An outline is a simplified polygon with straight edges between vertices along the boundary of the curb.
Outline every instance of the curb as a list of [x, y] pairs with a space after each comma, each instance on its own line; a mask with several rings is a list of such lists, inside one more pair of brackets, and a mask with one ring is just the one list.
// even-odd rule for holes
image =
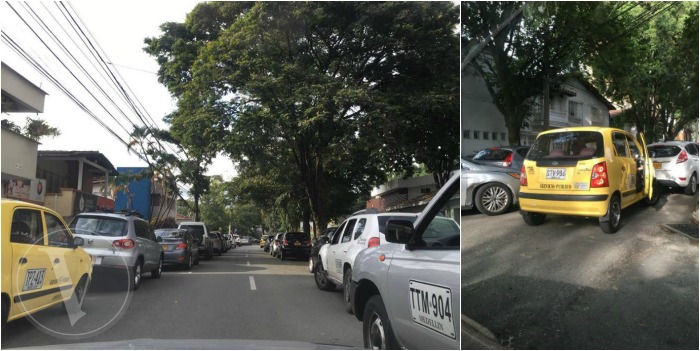
[[[675, 234], [679, 234], [684, 236], [692, 240], [696, 241], [700, 240], [698, 238], [694, 237], [683, 232], [672, 227], [668, 224], [660, 224], [661, 228], [671, 233]], [[697, 224], [697, 221], [694, 223]]]

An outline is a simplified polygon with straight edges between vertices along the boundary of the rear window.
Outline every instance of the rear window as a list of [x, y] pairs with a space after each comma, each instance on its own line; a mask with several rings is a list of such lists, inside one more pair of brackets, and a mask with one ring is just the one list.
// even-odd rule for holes
[[481, 161], [504, 161], [507, 157], [511, 155], [512, 151], [505, 149], [486, 149], [478, 152], [473, 158], [474, 160]]
[[680, 153], [681, 150], [680, 147], [673, 145], [652, 145], [648, 147], [648, 151], [652, 154], [654, 158], [673, 157]]
[[155, 230], [155, 234], [157, 237], [170, 238], [183, 238], [185, 231], [178, 230], [174, 229], [169, 230], [157, 229], [159, 230]]
[[288, 233], [285, 235], [285, 239], [287, 240], [294, 241], [306, 241], [310, 240], [310, 238], [308, 234], [304, 233]]
[[69, 227], [73, 233], [84, 235], [95, 235], [113, 237], [117, 237], [126, 236], [128, 232], [128, 221], [124, 219], [102, 217], [80, 216], [73, 219]]
[[189, 230], [192, 235], [196, 238], [200, 240], [203, 239], [203, 235], [204, 231], [203, 227], [200, 225], [183, 225], [179, 228]]
[[602, 157], [604, 156], [604, 144], [602, 134], [598, 132], [586, 131], [579, 131], [575, 132], [566, 132], [542, 134], [538, 136], [527, 155], [527, 159], [535, 161], [551, 159], [564, 159], [579, 160]]

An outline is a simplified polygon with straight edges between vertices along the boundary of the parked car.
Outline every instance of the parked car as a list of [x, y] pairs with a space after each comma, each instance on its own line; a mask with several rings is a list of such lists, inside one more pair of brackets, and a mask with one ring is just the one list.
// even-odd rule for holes
[[241, 246], [240, 236], [236, 234], [234, 234], [232, 235], [235, 245], [239, 247]]
[[146, 221], [132, 213], [115, 213], [87, 212], [76, 215], [70, 223], [70, 228], [76, 236], [85, 239], [84, 249], [92, 257], [93, 267], [99, 269], [117, 271], [127, 269], [129, 273], [129, 289], [136, 290], [140, 285], [143, 271], [150, 271], [151, 279], [157, 279], [161, 276], [164, 258], [164, 253], [161, 245], [162, 239], [156, 237], [154, 232]]
[[533, 226], [543, 224], [547, 214], [598, 217], [601, 229], [606, 233], [614, 233], [619, 229], [622, 210], [637, 202], [645, 200], [649, 203], [653, 203], [659, 199], [654, 194], [654, 169], [641, 132], [637, 139], [624, 130], [606, 127], [573, 127], [551, 130], [540, 133], [534, 143], [522, 167], [520, 179], [521, 184], [519, 198], [522, 217], [526, 223]]
[[75, 237], [67, 227], [61, 216], [49, 208], [21, 201], [2, 199], [1, 221], [2, 277], [2, 326], [9, 322], [35, 313], [58, 304], [65, 303], [68, 314], [81, 307], [92, 277], [93, 269], [91, 257], [82, 247], [85, 243], [83, 238]]
[[223, 234], [224, 239], [225, 239], [228, 250], [233, 249], [236, 247], [232, 234]]
[[271, 250], [271, 254], [274, 258], [275, 257], [278, 255], [279, 250], [279, 246], [281, 242], [281, 237], [283, 233], [277, 233], [274, 238], [272, 242]]
[[318, 262], [314, 268], [314, 276], [316, 284], [319, 289], [328, 291], [334, 290], [336, 285], [342, 285], [344, 294], [344, 306], [347, 312], [351, 312], [350, 289], [353, 274], [352, 267], [359, 252], [365, 249], [385, 244], [386, 240], [384, 236], [387, 222], [393, 219], [413, 221], [417, 217], [417, 213], [377, 213], [375, 208], [356, 212], [341, 224], [329, 244], [322, 246], [318, 255]]
[[240, 238], [241, 245], [250, 245], [249, 237], [248, 236], [244, 236]]
[[459, 175], [454, 175], [440, 190], [417, 218], [391, 218], [385, 225], [387, 244], [365, 249], [358, 254], [352, 267], [353, 273], [350, 295], [352, 309], [356, 318], [362, 322], [364, 348], [372, 349], [460, 349], [460, 280], [461, 276], [460, 261], [460, 229], [453, 218], [460, 215], [449, 210], [459, 197]]
[[269, 235], [265, 234], [266, 235], [262, 235], [259, 241], [260, 248], [264, 248], [266, 242]]
[[274, 235], [268, 235], [268, 236], [265, 241], [264, 250], [264, 252], [270, 252], [271, 248], [271, 245], [274, 238]]
[[211, 232], [209, 233], [210, 237], [210, 240], [213, 252], [219, 256], [221, 256], [223, 252], [223, 242], [221, 238], [216, 232]]
[[679, 141], [668, 141], [670, 142], [656, 143], [647, 146], [652, 159], [657, 183], [661, 186], [677, 188], [682, 188], [687, 195], [695, 195], [698, 190], [698, 143]]
[[517, 172], [519, 171], [526, 156], [529, 150], [530, 146], [508, 146], [504, 147], [493, 147], [484, 149], [477, 152], [472, 158], [473, 161], [480, 164], [504, 167], [513, 169]]
[[331, 239], [338, 227], [328, 227], [323, 231], [313, 243], [312, 250], [311, 248], [309, 259], [309, 272], [312, 273], [314, 272], [314, 268], [319, 256], [318, 255], [320, 248], [325, 244], [330, 243]]
[[198, 251], [200, 255], [204, 255], [207, 260], [211, 259], [213, 256], [213, 249], [208, 230], [206, 226], [203, 222], [181, 222], [178, 227], [180, 229], [186, 229], [190, 231], [197, 239], [198, 245]]
[[282, 234], [278, 249], [278, 258], [283, 261], [289, 257], [300, 258], [304, 260], [308, 260], [312, 245], [309, 234], [302, 232], [287, 232]]
[[186, 270], [191, 269], [193, 265], [199, 264], [199, 257], [197, 240], [190, 232], [185, 229], [171, 228], [155, 229], [155, 235], [163, 240], [160, 242], [164, 252], [164, 265], [175, 265], [180, 266]]
[[461, 159], [461, 168], [460, 193], [462, 195], [461, 204], [462, 209], [471, 209], [475, 206], [482, 213], [490, 216], [502, 214], [511, 209], [518, 201], [517, 195], [520, 188], [520, 173], [510, 168], [485, 165], [481, 164], [476, 161], [470, 161]]
[[222, 234], [221, 233], [217, 231], [213, 231], [212, 234], [216, 236], [219, 240], [221, 244], [221, 247], [219, 251], [217, 252], [219, 256], [223, 253], [226, 253], [227, 251], [226, 241]]

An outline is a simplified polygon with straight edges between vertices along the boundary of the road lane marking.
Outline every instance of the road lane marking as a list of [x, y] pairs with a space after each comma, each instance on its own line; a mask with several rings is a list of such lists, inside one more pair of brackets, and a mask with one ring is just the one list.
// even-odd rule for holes
[[256, 286], [255, 284], [254, 277], [252, 276], [249, 277], [251, 288], [251, 290], [256, 290]]
[[247, 262], [247, 266], [251, 266], [250, 262], [248, 260]]
[[[232, 275], [250, 275], [251, 272], [193, 272], [189, 273], [183, 272], [164, 272], [161, 274], [170, 275]], [[256, 275], [274, 275], [297, 276], [311, 276], [308, 272], [308, 268], [302, 267], [306, 269], [302, 272], [301, 268], [299, 272], [281, 271], [263, 271], [252, 273]]]

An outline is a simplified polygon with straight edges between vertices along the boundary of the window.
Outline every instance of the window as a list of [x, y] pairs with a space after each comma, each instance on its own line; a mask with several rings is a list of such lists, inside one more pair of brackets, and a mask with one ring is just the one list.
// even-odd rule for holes
[[583, 105], [580, 103], [573, 101], [569, 101], [569, 123], [576, 124], [581, 124], [582, 110]]
[[489, 132], [484, 131], [482, 134], [483, 136], [483, 140], [489, 140]]
[[144, 222], [136, 220], [134, 220], [134, 226], [135, 232], [137, 237], [145, 239], [150, 239], [148, 225]]
[[352, 232], [354, 227], [357, 220], [355, 219], [350, 219], [343, 232], [341, 243], [345, 243], [351, 241], [352, 237]]
[[40, 212], [36, 210], [24, 209], [18, 209], [13, 213], [10, 236], [10, 241], [14, 243], [44, 245], [43, 224]]
[[698, 155], [698, 151], [696, 147], [696, 145], [692, 144], [687, 144], [685, 148], [689, 154], [694, 155], [692, 156], [696, 156]]
[[498, 140], [498, 133], [494, 132], [492, 132], [492, 140]]
[[634, 139], [631, 135], [625, 135], [631, 156], [636, 158], [636, 157], [640, 155], [639, 149], [638, 149]]
[[354, 232], [353, 239], [354, 240], [359, 238], [363, 232], [366, 224], [367, 220], [366, 218], [361, 218], [356, 227]]
[[479, 138], [479, 131], [473, 131], [474, 135], [473, 133], [474, 138], [472, 139], [478, 140]]
[[49, 213], [45, 213], [45, 217], [47, 229], [48, 245], [56, 247], [70, 247], [70, 241], [71, 237], [67, 229], [62, 222], [58, 218], [53, 215]]
[[341, 235], [344, 229], [348, 222], [348, 221], [343, 222], [333, 234], [331, 240], [331, 245], [333, 245], [337, 244], [340, 240]]
[[429, 188], [421, 188], [421, 194], [427, 194], [431, 193], [431, 189]]
[[505, 141], [506, 139], [506, 133], [501, 133], [501, 141]]
[[464, 130], [463, 133], [463, 138], [466, 139], [470, 139], [471, 135], [471, 130]]
[[591, 124], [594, 125], [603, 125], [603, 117], [601, 109], [597, 108], [598, 107], [591, 106]]
[[627, 148], [626, 138], [624, 134], [618, 133], [613, 133], [613, 144], [615, 148], [617, 156], [624, 157], [630, 157], [630, 155]]

